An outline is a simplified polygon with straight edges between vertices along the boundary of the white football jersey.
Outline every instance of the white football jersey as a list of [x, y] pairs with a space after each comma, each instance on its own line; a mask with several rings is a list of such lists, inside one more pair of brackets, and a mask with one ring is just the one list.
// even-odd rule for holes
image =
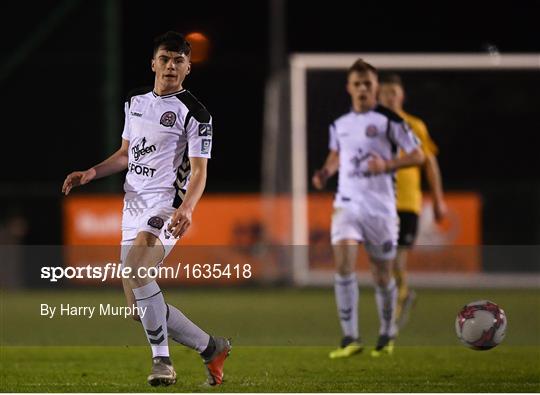
[[419, 143], [403, 119], [392, 111], [379, 105], [366, 113], [357, 113], [352, 111], [340, 117], [330, 125], [330, 136], [329, 149], [339, 153], [339, 166], [338, 191], [334, 205], [338, 206], [343, 202], [355, 201], [362, 204], [368, 212], [375, 214], [396, 215], [394, 172], [375, 175], [370, 174], [367, 169], [367, 163], [374, 152], [386, 160], [396, 157], [399, 148], [408, 153], [414, 150]]
[[149, 90], [145, 90], [144, 93], [130, 96], [125, 104], [125, 122], [122, 138], [129, 141], [129, 160], [124, 189], [126, 193], [126, 200], [148, 193], [170, 193], [174, 198], [174, 206], [178, 208], [189, 180], [190, 172], [189, 157], [199, 157], [210, 158], [213, 131], [211, 116], [203, 105], [186, 89], [162, 97]]

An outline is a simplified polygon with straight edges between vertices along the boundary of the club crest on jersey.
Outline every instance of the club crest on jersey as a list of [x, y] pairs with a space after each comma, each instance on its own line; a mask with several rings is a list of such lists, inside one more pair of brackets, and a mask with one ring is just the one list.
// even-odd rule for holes
[[372, 138], [377, 136], [378, 132], [378, 130], [376, 126], [372, 124], [371, 124], [366, 127], [366, 131], [365, 132], [367, 137], [368, 137]]
[[162, 218], [155, 216], [149, 219], [147, 224], [150, 226], [159, 230], [164, 226], [164, 221]]
[[163, 113], [160, 119], [160, 124], [166, 127], [171, 127], [175, 124], [176, 120], [176, 115], [175, 113], [171, 111], [166, 111], [168, 112]]

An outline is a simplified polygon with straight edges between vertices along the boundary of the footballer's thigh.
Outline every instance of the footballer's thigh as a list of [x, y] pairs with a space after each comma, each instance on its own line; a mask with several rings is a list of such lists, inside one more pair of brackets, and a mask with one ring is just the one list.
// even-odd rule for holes
[[[125, 208], [123, 213], [122, 230], [121, 262], [123, 267], [129, 267], [133, 270], [129, 278], [122, 280], [123, 287], [128, 307], [133, 307], [136, 303], [132, 289], [145, 285], [154, 279], [145, 275], [148, 269], [162, 264], [163, 260], [171, 251], [177, 241], [166, 231], [166, 224], [174, 213], [174, 208], [166, 204], [152, 208], [142, 209]], [[133, 316], [134, 320], [139, 320], [139, 316]]]
[[128, 282], [132, 288], [136, 288], [141, 287], [153, 281], [155, 279], [147, 275], [148, 269], [158, 266], [164, 258], [165, 251], [163, 245], [157, 236], [151, 233], [145, 231], [141, 231], [137, 235], [130, 248], [125, 261], [124, 265], [131, 268], [132, 274], [128, 280]]
[[353, 239], [344, 239], [339, 241], [335, 244], [332, 245], [333, 249], [334, 257], [336, 268], [336, 272], [343, 276], [353, 273], [355, 271], [358, 251], [358, 241]]
[[362, 240], [362, 235], [358, 220], [358, 215], [355, 209], [351, 205], [342, 207], [335, 207], [332, 219], [331, 239], [332, 243], [336, 268], [337, 273], [344, 276], [349, 274], [355, 271], [358, 249], [358, 245]]
[[[163, 253], [163, 247], [159, 245], [161, 242], [154, 236], [146, 232], [140, 232], [133, 240], [123, 240], [121, 247], [121, 259], [122, 267], [131, 267], [131, 272], [128, 278], [122, 278], [122, 283], [123, 289], [126, 299], [126, 305], [131, 308], [135, 313], [136, 300], [132, 288], [136, 287], [141, 282], [136, 279], [142, 273], [138, 272], [140, 267], [151, 267], [144, 264], [144, 262], [161, 262]], [[140, 317], [136, 314], [132, 314], [132, 318], [137, 321], [140, 321]], [[153, 248], [148, 248], [150, 244]], [[137, 264], [139, 262], [142, 264]]]
[[[143, 267], [147, 269], [155, 267], [161, 264], [163, 260], [171, 250], [176, 241], [167, 231], [167, 223], [174, 213], [175, 208], [168, 204], [159, 204], [151, 208], [146, 209], [137, 216], [136, 223], [137, 232], [132, 244], [125, 264], [135, 269]], [[143, 286], [154, 280], [144, 275], [144, 268], [140, 273], [136, 273], [130, 284], [135, 287]]]
[[398, 225], [398, 220], [396, 216], [389, 216], [379, 215], [377, 216], [366, 216], [362, 222], [362, 228], [364, 233], [366, 250], [370, 258], [370, 265], [374, 280], [377, 285], [384, 287], [388, 285], [392, 277], [392, 264], [397, 252]]
[[[132, 289], [145, 285], [153, 280], [145, 275], [147, 271], [141, 272], [141, 267], [149, 268], [154, 267], [163, 260], [164, 250], [160, 240], [150, 233], [146, 232], [139, 232], [136, 238], [127, 244], [122, 244], [122, 264], [126, 267], [130, 267], [132, 271], [129, 278], [122, 278], [122, 283], [127, 305], [135, 312], [136, 300]], [[137, 321], [140, 321], [140, 317], [136, 314], [132, 314], [132, 318]]]

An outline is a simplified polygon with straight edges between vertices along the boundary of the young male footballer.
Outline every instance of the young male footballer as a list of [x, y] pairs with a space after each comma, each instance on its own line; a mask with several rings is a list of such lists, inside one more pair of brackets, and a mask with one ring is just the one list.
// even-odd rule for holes
[[[351, 356], [362, 351], [363, 347], [358, 330], [358, 284], [355, 270], [358, 244], [363, 242], [369, 256], [375, 285], [376, 304], [380, 322], [379, 337], [372, 355], [376, 357], [393, 351], [393, 341], [397, 333], [395, 314], [397, 299], [397, 290], [391, 267], [396, 255], [398, 228], [394, 183], [394, 172], [399, 168], [418, 165], [423, 162], [424, 156], [409, 128], [400, 116], [377, 103], [378, 79], [376, 68], [359, 58], [348, 70], [346, 87], [351, 99], [351, 110], [334, 121], [330, 126], [329, 153], [322, 168], [314, 173], [312, 184], [318, 189], [324, 188], [327, 179], [339, 171], [338, 190], [335, 196], [331, 230], [331, 241], [333, 246], [336, 269], [334, 288], [338, 314], [343, 334], [341, 346], [329, 354], [330, 358], [341, 358]], [[401, 156], [397, 156], [398, 147], [405, 153]]]
[[124, 185], [125, 194], [122, 224], [122, 245], [121, 260], [124, 267], [131, 267], [135, 277], [122, 280], [128, 305], [146, 309], [144, 316], [133, 318], [141, 322], [152, 351], [152, 369], [147, 381], [153, 386], [174, 384], [178, 380], [169, 355], [168, 337], [199, 352], [207, 369], [209, 385], [222, 384], [224, 362], [231, 349], [230, 342], [224, 338], [211, 336], [192, 322], [177, 308], [165, 302], [161, 289], [155, 280], [141, 274], [140, 268], [150, 268], [160, 264], [191, 225], [192, 214], [204, 190], [207, 176], [207, 162], [210, 157], [212, 142], [212, 118], [204, 106], [187, 90], [183, 88], [183, 82], [191, 69], [190, 57], [191, 47], [181, 34], [169, 31], [155, 39], [151, 67], [155, 75], [154, 89], [140, 90], [130, 95], [125, 104], [125, 120], [121, 147], [106, 160], [85, 171], [75, 171], [66, 177], [62, 190], [67, 196], [72, 188], [128, 169]]

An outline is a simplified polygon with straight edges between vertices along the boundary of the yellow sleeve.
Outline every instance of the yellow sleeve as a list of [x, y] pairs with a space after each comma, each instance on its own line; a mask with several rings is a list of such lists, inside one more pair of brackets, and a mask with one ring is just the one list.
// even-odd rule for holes
[[411, 119], [409, 121], [411, 128], [416, 136], [417, 136], [421, 143], [421, 147], [426, 155], [432, 155], [436, 156], [438, 153], [438, 148], [434, 141], [431, 138], [425, 124], [422, 120], [418, 119]]

